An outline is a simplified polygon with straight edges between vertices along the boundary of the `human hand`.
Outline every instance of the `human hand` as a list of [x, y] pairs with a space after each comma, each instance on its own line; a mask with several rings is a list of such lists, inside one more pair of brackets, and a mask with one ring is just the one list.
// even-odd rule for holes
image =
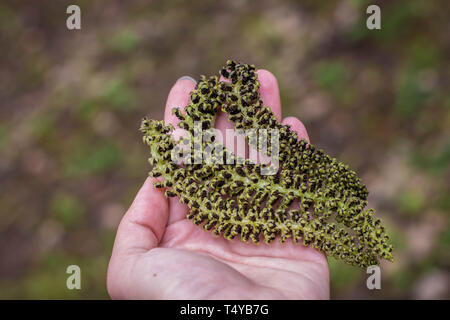
[[[132, 204], [119, 225], [112, 254], [108, 268], [107, 285], [110, 296], [115, 299], [329, 299], [329, 273], [327, 260], [324, 254], [313, 248], [296, 245], [289, 241], [281, 245], [277, 240], [268, 245], [262, 244], [243, 243], [236, 239], [232, 241], [220, 237], [216, 238], [185, 218], [189, 209], [176, 198], [165, 198], [163, 190], [153, 188], [154, 178], [147, 178]], [[194, 90], [195, 84], [192, 80], [182, 78], [176, 82], [169, 94], [166, 106], [164, 121], [175, 125], [179, 121], [171, 112], [172, 108], [188, 105], [190, 91]], [[258, 70], [258, 79], [261, 84], [260, 93], [265, 105], [270, 106], [277, 118], [281, 121], [281, 106], [277, 79], [267, 70]], [[289, 124], [298, 134], [299, 139], [304, 138], [309, 141], [306, 129], [297, 118], [288, 117], [283, 120], [282, 124]], [[216, 128], [221, 130], [233, 128], [233, 124], [228, 122], [225, 114], [220, 111], [216, 121]]]

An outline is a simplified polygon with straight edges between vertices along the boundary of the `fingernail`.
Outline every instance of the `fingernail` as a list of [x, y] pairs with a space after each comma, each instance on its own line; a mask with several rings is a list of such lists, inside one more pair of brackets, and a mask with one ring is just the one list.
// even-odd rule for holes
[[191, 81], [196, 84], [197, 83], [195, 79], [189, 76], [184, 76], [180, 78], [177, 80], [177, 82], [183, 80], [187, 80]]

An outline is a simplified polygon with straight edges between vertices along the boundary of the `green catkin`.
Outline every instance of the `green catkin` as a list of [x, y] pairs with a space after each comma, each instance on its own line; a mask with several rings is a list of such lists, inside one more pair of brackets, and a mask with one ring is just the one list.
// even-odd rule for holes
[[[229, 61], [219, 74], [229, 82], [220, 81], [218, 76], [207, 78], [203, 75], [190, 95], [190, 101], [182, 113], [178, 107], [173, 112], [180, 120], [179, 127], [188, 131], [192, 135], [175, 141], [171, 134], [174, 128], [159, 121], [143, 119], [140, 130], [144, 133], [143, 141], [150, 146], [151, 156], [149, 161], [153, 168], [149, 175], [154, 177], [163, 176], [164, 181], [155, 183], [155, 187], [166, 188], [165, 195], [169, 197], [179, 196], [181, 202], [187, 204], [190, 209], [187, 218], [217, 236], [221, 235], [230, 240], [239, 235], [241, 241], [257, 243], [262, 239], [268, 244], [278, 237], [283, 244], [289, 237], [293, 242], [313, 247], [347, 263], [362, 267], [378, 264], [380, 259], [392, 260], [392, 246], [379, 219], [373, 217], [374, 211], [366, 208], [368, 192], [354, 171], [297, 136], [288, 126], [279, 123], [270, 109], [264, 106], [259, 94], [259, 85], [255, 66]], [[273, 175], [261, 175], [261, 169], [268, 165], [253, 163], [247, 159], [241, 159], [225, 148], [219, 154], [204, 152], [206, 145], [216, 145], [209, 139], [200, 140], [203, 152], [201, 156], [223, 161], [195, 163], [198, 154], [191, 153], [191, 163], [178, 164], [172, 161], [172, 152], [180, 153], [182, 144], [199, 144], [192, 137], [195, 130], [213, 128], [219, 108], [227, 114], [229, 120], [233, 121], [236, 129], [279, 129], [279, 171]], [[253, 137], [246, 136], [249, 146], [259, 151], [261, 147]], [[201, 128], [194, 128], [194, 122], [201, 122]]]

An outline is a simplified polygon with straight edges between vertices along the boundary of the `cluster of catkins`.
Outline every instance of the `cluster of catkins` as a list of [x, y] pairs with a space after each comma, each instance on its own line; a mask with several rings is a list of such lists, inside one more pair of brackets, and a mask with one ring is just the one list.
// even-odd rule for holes
[[[172, 134], [173, 125], [166, 126], [162, 121], [143, 119], [141, 126], [144, 142], [150, 146], [151, 154], [149, 161], [153, 168], [149, 175], [154, 177], [163, 176], [162, 182], [155, 182], [155, 187], [166, 188], [165, 194], [169, 197], [176, 196], [190, 208], [187, 218], [217, 236], [221, 235], [230, 240], [238, 236], [241, 241], [257, 243], [262, 239], [268, 244], [277, 238], [283, 243], [290, 237], [294, 243], [300, 242], [305, 246], [311, 246], [329, 255], [353, 265], [365, 267], [379, 263], [379, 259], [392, 260], [392, 247], [379, 218], [373, 218], [373, 209], [366, 209], [368, 192], [354, 171], [349, 170], [348, 166], [329, 156], [303, 139], [299, 140], [297, 134], [287, 125], [280, 124], [268, 106], [264, 106], [259, 94], [259, 85], [255, 66], [228, 61], [219, 74], [228, 81], [223, 81], [217, 76], [207, 78], [203, 75], [190, 95], [190, 101], [183, 111], [174, 108], [174, 113], [180, 120], [179, 127], [192, 134], [175, 141]], [[196, 143], [192, 138], [199, 122], [202, 130], [213, 128], [218, 110], [225, 112], [237, 129], [279, 129], [279, 168], [277, 173], [272, 175], [262, 175], [261, 170], [266, 164], [256, 164], [246, 159], [240, 159], [227, 149], [212, 156], [224, 160], [207, 163], [198, 161], [179, 163], [172, 160], [173, 153], [181, 153], [183, 144], [190, 144], [202, 150], [207, 146], [205, 140]], [[258, 142], [250, 137], [246, 140], [250, 147], [260, 151]], [[190, 159], [195, 160], [193, 151]], [[230, 164], [230, 157], [236, 160]]]

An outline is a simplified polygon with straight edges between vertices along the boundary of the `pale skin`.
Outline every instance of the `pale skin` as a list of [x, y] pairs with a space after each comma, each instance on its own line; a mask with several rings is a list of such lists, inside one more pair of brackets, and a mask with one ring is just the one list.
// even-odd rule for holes
[[[237, 236], [232, 242], [221, 237], [215, 238], [212, 234], [195, 225], [185, 217], [188, 210], [187, 206], [179, 203], [177, 198], [166, 198], [163, 190], [153, 188], [154, 178], [147, 178], [119, 225], [108, 269], [107, 282], [108, 291], [112, 299], [329, 299], [329, 270], [326, 256], [315, 249], [293, 244], [289, 239], [283, 245], [276, 241], [268, 245], [263, 242], [257, 245], [250, 243], [242, 243]], [[189, 92], [194, 89], [195, 83], [188, 79], [179, 79], [172, 88], [167, 99], [164, 119], [166, 124], [170, 123], [176, 126], [178, 120], [171, 112], [172, 108], [187, 105], [189, 98]], [[260, 93], [265, 105], [270, 107], [279, 120], [282, 120], [280, 96], [276, 78], [267, 70], [258, 70], [258, 79], [261, 84]], [[294, 117], [283, 118], [282, 124], [288, 124], [297, 132], [299, 137], [309, 140], [307, 132], [302, 122]], [[220, 111], [216, 123], [216, 128], [221, 130], [234, 127]]]

